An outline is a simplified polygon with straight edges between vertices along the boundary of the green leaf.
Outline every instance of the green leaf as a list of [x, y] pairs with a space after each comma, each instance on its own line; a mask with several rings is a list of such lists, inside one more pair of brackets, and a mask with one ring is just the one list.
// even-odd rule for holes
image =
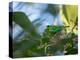
[[[20, 42], [17, 43], [16, 42], [13, 43], [13, 49], [15, 50], [13, 52], [15, 56], [14, 57], [19, 57], [19, 56], [22, 56], [21, 54], [24, 54], [24, 52], [28, 51], [30, 49], [33, 47], [35, 48], [36, 46], [39, 45], [40, 35], [36, 32], [35, 28], [32, 23], [30, 22], [29, 18], [23, 13], [22, 12], [15, 12], [13, 13], [13, 21], [20, 26], [25, 32], [29, 33], [27, 36], [25, 36], [26, 37], [26, 39], [22, 39]], [[21, 54], [17, 54], [17, 53], [15, 53], [16, 51], [18, 52], [19, 50]], [[28, 37], [29, 36], [29, 39], [27, 40]], [[26, 55], [27, 53], [25, 53]], [[25, 56], [23, 55], [23, 56]]]
[[38, 37], [39, 35], [36, 31], [34, 26], [33, 25], [30, 21], [29, 19], [24, 13], [20, 12], [14, 12], [13, 15], [13, 21], [24, 29], [25, 32], [30, 32], [31, 36]]

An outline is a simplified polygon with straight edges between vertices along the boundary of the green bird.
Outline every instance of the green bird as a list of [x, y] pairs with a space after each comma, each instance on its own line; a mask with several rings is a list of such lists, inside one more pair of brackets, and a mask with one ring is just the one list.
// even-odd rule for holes
[[60, 32], [63, 28], [63, 26], [47, 26], [47, 29], [51, 32], [55, 33]]

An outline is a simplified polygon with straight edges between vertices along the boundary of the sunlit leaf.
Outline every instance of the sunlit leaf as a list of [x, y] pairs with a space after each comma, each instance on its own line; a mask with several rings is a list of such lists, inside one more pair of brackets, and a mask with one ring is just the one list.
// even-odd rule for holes
[[68, 31], [66, 32], [70, 32], [73, 31], [76, 35], [77, 31], [75, 28], [77, 25], [76, 23], [78, 22], [77, 17], [78, 19], [78, 6], [76, 5], [63, 5], [62, 8], [63, 12], [63, 16], [62, 14], [63, 18], [62, 16], [63, 20], [66, 20], [64, 22], [66, 26], [69, 26], [69, 28], [65, 29]]
[[63, 12], [69, 24], [70, 21], [75, 21], [78, 15], [78, 6], [76, 5], [71, 5], [73, 6], [69, 5], [64, 5], [63, 8]]

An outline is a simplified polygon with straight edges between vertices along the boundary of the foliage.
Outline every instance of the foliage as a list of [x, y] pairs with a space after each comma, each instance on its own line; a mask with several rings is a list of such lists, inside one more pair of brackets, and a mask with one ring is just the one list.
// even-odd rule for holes
[[76, 5], [63, 5], [62, 8], [63, 14], [65, 17], [65, 19], [67, 22], [64, 21], [65, 25], [70, 27], [66, 29], [68, 33], [72, 31], [76, 34], [77, 34], [77, 31], [78, 27], [77, 29], [78, 25], [77, 27], [78, 23], [78, 6]]
[[[28, 18], [24, 13], [20, 12], [14, 12], [13, 14], [13, 18], [14, 22], [18, 24], [23, 28], [25, 32], [29, 32], [28, 33], [25, 37], [26, 38], [24, 38], [19, 42], [14, 42], [13, 40], [13, 56], [16, 57], [28, 57], [43, 56], [48, 56], [59, 55], [55, 53], [58, 51], [63, 52], [64, 55], [71, 54], [77, 54], [78, 52], [78, 47], [76, 46], [78, 43], [77, 39], [78, 37], [78, 36], [75, 32], [74, 30], [76, 29], [76, 31], [77, 31], [76, 27], [77, 28], [78, 15], [77, 14], [77, 7], [75, 6], [62, 6], [63, 14], [65, 17], [65, 21], [66, 19], [67, 23], [63, 22], [65, 23], [65, 26], [58, 26], [48, 25], [45, 30], [41, 36], [37, 33], [35, 28]], [[51, 11], [53, 10], [52, 8]], [[54, 12], [53, 13], [54, 15]]]
[[[70, 27], [66, 29], [66, 31], [68, 34], [72, 34], [70, 35], [72, 36], [66, 44], [68, 45], [67, 49], [66, 47], [67, 53], [64, 54], [73, 54], [78, 53], [78, 47], [76, 48], [73, 46], [76, 45], [78, 43], [77, 41], [78, 39], [77, 40], [78, 35], [77, 37], [78, 33], [77, 34], [78, 30], [78, 6], [76, 5], [63, 5], [62, 8], [63, 14], [65, 18], [64, 20], [66, 20], [64, 22], [66, 26], [68, 26]], [[74, 40], [77, 42], [77, 43], [74, 43], [73, 39]], [[67, 21], [67, 22], [66, 23], [66, 21]], [[75, 38], [75, 36], [76, 36], [76, 37]]]
[[[13, 55], [16, 56], [17, 54], [16, 55], [17, 52], [16, 51], [19, 50], [19, 52], [20, 50], [19, 55], [24, 55], [22, 56], [18, 56], [20, 57], [24, 57], [39, 56], [49, 56], [56, 55], [56, 52], [59, 51], [66, 51], [68, 52], [63, 54], [76, 54], [77, 52], [77, 48], [73, 48], [75, 44], [73, 44], [73, 42], [76, 43], [72, 40], [78, 37], [74, 34], [73, 34], [70, 36], [66, 38], [66, 35], [64, 36], [64, 32], [61, 30], [63, 30], [67, 27], [61, 26], [47, 26], [47, 29], [46, 27], [45, 31], [39, 40], [39, 41], [34, 44], [31, 45], [33, 46], [30, 46], [32, 41], [33, 44], [32, 40], [26, 40], [26, 39], [22, 41], [18, 44], [15, 45], [14, 43], [15, 46], [14, 47], [18, 46], [16, 47], [20, 49], [17, 49], [15, 50], [16, 53]], [[60, 37], [62, 36], [63, 36], [64, 37]], [[60, 34], [62, 33], [62, 35]], [[28, 47], [30, 48], [27, 48]]]

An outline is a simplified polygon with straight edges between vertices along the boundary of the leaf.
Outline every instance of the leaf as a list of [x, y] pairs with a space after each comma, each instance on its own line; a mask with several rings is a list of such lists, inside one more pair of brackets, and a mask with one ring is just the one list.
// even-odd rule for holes
[[75, 21], [78, 15], [78, 6], [76, 5], [64, 5], [63, 8], [63, 12], [66, 18], [68, 23], [72, 20], [73, 21]]
[[[78, 18], [78, 6], [77, 5], [64, 5], [62, 6], [63, 14], [62, 16], [63, 16], [63, 19], [62, 20], [66, 20], [64, 22], [65, 23], [65, 26], [70, 26], [66, 30], [68, 34], [69, 32], [74, 32], [76, 34], [77, 33], [76, 26], [77, 26], [77, 22], [79, 21], [77, 19]], [[67, 22], [66, 22], [67, 21]]]
[[[27, 39], [24, 39], [17, 43], [15, 42], [13, 43], [14, 51], [13, 52], [15, 56], [13, 57], [19, 57], [21, 55], [22, 57], [21, 53], [22, 55], [24, 51], [28, 51], [29, 48], [30, 50], [33, 46], [34, 48], [39, 44], [40, 36], [36, 31], [35, 28], [28, 18], [24, 13], [20, 12], [14, 12], [13, 15], [13, 21], [21, 27], [22, 27], [25, 32], [29, 33], [29, 37], [28, 41]], [[19, 54], [14, 53], [19, 50], [21, 54], [19, 56]], [[28, 36], [28, 35], [26, 36], [27, 38]]]
[[35, 37], [38, 37], [39, 35], [36, 31], [34, 26], [33, 25], [30, 21], [29, 19], [24, 13], [20, 12], [14, 12], [13, 15], [13, 21], [18, 24], [23, 28], [25, 32], [30, 32], [31, 35]]

